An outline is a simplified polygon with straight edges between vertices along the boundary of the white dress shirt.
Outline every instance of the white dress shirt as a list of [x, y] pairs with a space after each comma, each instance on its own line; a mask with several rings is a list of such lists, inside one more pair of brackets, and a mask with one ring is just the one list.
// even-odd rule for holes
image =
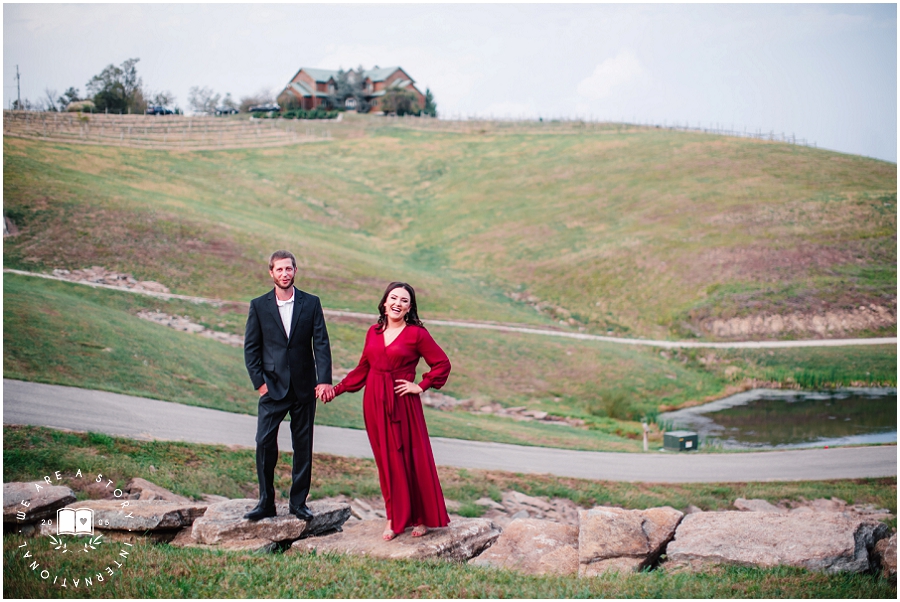
[[292, 286], [292, 295], [290, 299], [284, 301], [280, 300], [276, 297], [276, 301], [283, 325], [285, 333], [288, 338], [290, 337], [290, 331], [294, 302], [294, 292]]

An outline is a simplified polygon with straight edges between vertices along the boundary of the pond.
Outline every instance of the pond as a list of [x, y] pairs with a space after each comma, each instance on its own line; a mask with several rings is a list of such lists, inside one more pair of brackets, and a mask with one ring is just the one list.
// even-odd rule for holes
[[825, 392], [812, 392], [759, 389], [745, 392], [701, 406], [660, 414], [657, 422], [671, 426], [670, 430], [689, 430], [697, 432], [701, 443], [727, 449], [799, 448], [841, 445], [897, 442], [897, 388], [849, 388]]

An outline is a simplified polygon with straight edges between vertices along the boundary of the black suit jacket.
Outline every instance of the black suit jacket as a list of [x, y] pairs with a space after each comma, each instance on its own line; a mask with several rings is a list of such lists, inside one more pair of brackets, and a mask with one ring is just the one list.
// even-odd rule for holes
[[251, 301], [246, 327], [244, 348], [245, 362], [253, 386], [256, 390], [265, 383], [268, 388], [268, 396], [275, 400], [283, 399], [292, 387], [300, 401], [315, 401], [315, 385], [332, 382], [330, 345], [321, 304], [318, 297], [294, 288], [294, 302], [290, 339], [286, 336], [276, 301], [274, 287], [270, 292]]

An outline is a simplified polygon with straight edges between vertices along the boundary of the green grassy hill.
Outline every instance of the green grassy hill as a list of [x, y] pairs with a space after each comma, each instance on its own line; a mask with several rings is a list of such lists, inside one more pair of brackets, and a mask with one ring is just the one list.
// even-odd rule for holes
[[[43, 272], [96, 265], [166, 284], [174, 292], [244, 302], [270, 288], [265, 259], [276, 248], [290, 248], [299, 256], [298, 286], [320, 296], [327, 308], [372, 312], [387, 281], [404, 279], [418, 288], [422, 319], [449, 318], [514, 322], [628, 336], [712, 338], [709, 320], [772, 314], [826, 315], [871, 305], [896, 315], [896, 165], [798, 146], [660, 130], [567, 124], [452, 124], [349, 116], [342, 124], [328, 123], [332, 141], [267, 149], [185, 152], [73, 145], [10, 138], [4, 139], [4, 210], [21, 232], [4, 240], [4, 267]], [[585, 421], [585, 428], [516, 421], [491, 415], [427, 410], [432, 435], [589, 449], [638, 450], [641, 417], [654, 417], [659, 410], [698, 403], [764, 382], [817, 387], [856, 384], [896, 384], [896, 346], [758, 351], [692, 350], [673, 352], [593, 342], [435, 326], [432, 331], [453, 359], [454, 373], [444, 392], [456, 398], [518, 406]], [[134, 316], [141, 309], [188, 316], [210, 328], [242, 334], [246, 311], [238, 303], [216, 308], [10, 275], [4, 279], [4, 377], [104, 389], [252, 414], [256, 406], [239, 350], [143, 321]], [[356, 364], [366, 325], [359, 322], [330, 320], [336, 366], [344, 371]], [[318, 423], [362, 428], [358, 399], [348, 398], [320, 409]], [[896, 321], [855, 328], [831, 336], [896, 334]]]
[[[73, 146], [12, 139], [4, 140], [4, 209], [23, 233], [4, 242], [4, 265], [32, 270], [100, 265], [162, 282], [178, 292], [246, 301], [267, 285], [263, 259], [276, 247], [292, 248], [301, 260], [299, 286], [322, 296], [326, 307], [371, 310], [385, 282], [402, 278], [420, 289], [425, 316], [550, 324], [636, 336], [673, 337], [710, 334], [706, 325], [713, 318], [852, 310], [861, 305], [876, 305], [896, 314], [896, 168], [894, 164], [805, 147], [666, 130], [485, 125], [461, 131], [432, 131], [359, 115], [332, 127], [334, 141], [269, 149], [182, 153], [95, 146]], [[895, 323], [864, 328], [852, 334], [895, 333]]]

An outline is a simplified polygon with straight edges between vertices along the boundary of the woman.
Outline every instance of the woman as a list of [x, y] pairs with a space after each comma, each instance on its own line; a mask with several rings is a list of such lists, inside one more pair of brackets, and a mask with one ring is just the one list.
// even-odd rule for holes
[[[429, 527], [442, 527], [450, 524], [434, 461], [419, 395], [429, 388], [439, 389], [445, 384], [451, 369], [449, 359], [424, 327], [418, 316], [414, 289], [407, 283], [393, 282], [387, 288], [378, 306], [379, 322], [368, 330], [360, 362], [334, 389], [333, 396], [356, 391], [364, 387], [363, 406], [365, 425], [375, 458], [388, 521], [382, 537], [387, 542], [412, 525], [412, 537], [422, 537]], [[413, 382], [420, 357], [431, 367], [418, 385]]]

